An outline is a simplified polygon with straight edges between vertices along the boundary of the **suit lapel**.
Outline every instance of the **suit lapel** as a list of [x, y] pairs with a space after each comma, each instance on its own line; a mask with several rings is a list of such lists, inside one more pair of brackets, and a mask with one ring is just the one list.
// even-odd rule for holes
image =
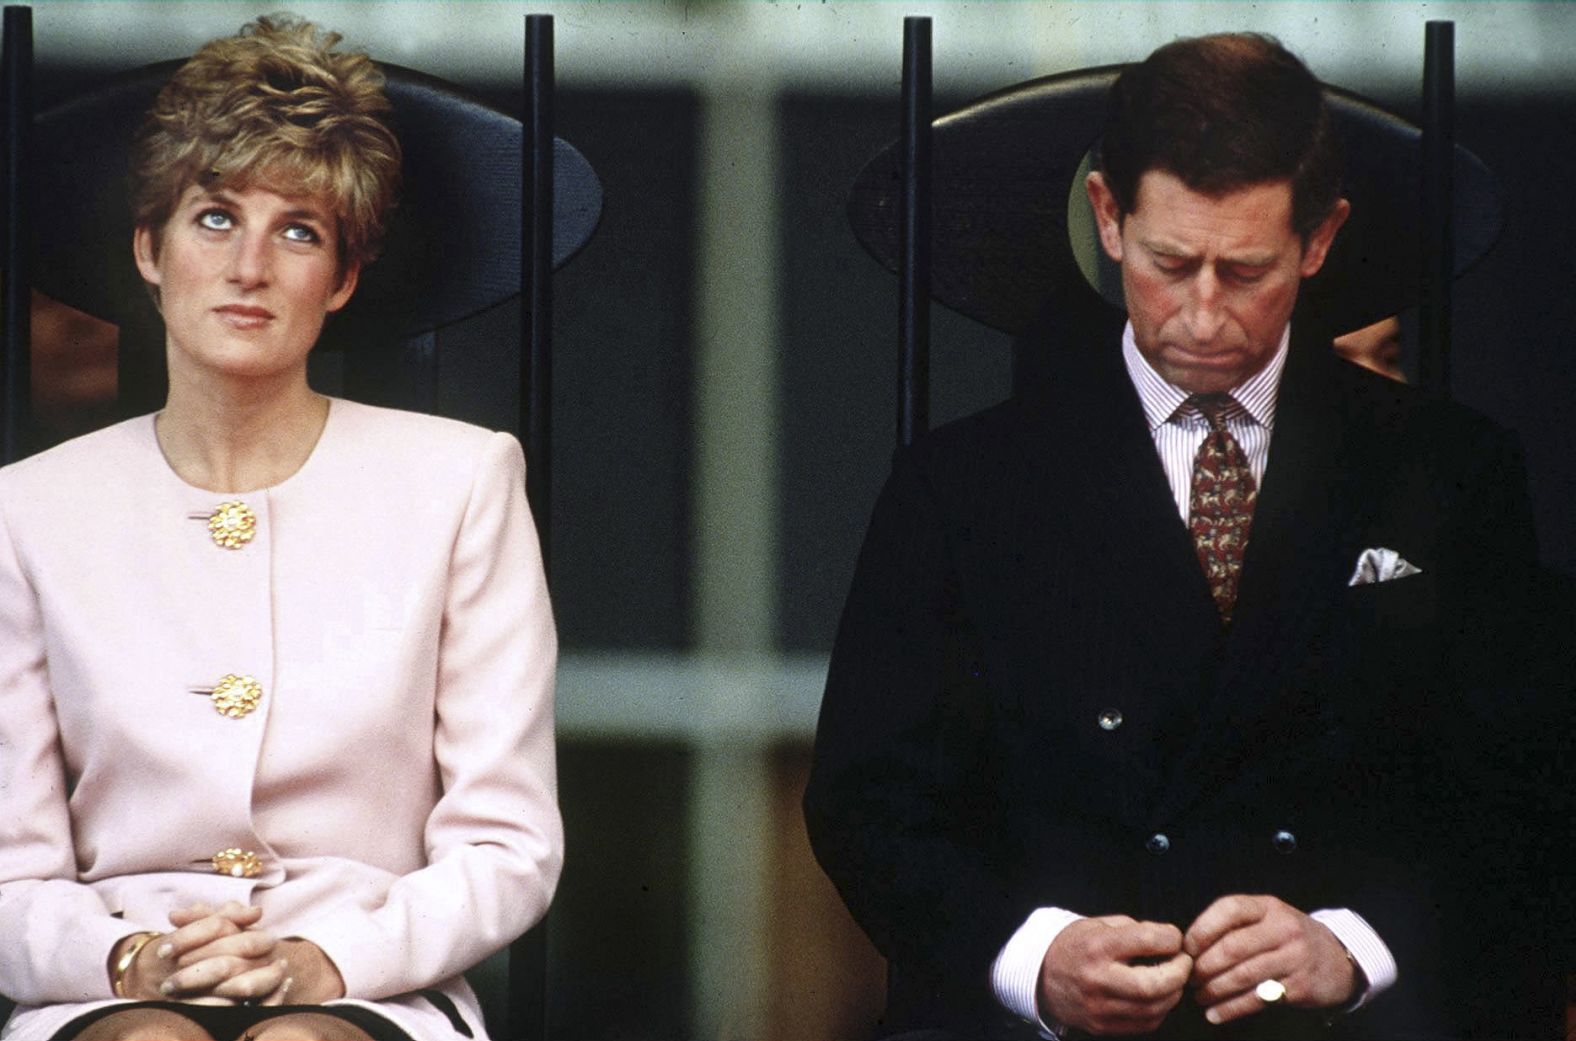
[[1215, 609], [1186, 527], [1181, 522], [1138, 397], [1122, 363], [1119, 340], [1123, 315], [1099, 338], [1053, 351], [1044, 368], [1049, 380], [1025, 401], [1025, 452], [1038, 461], [1030, 469], [1049, 482], [1043, 494], [1071, 517], [1072, 536], [1078, 545], [1097, 548], [1086, 564], [1099, 570], [1113, 603], [1134, 605], [1136, 634], [1162, 647], [1176, 646], [1175, 640], [1193, 641], [1215, 628]]

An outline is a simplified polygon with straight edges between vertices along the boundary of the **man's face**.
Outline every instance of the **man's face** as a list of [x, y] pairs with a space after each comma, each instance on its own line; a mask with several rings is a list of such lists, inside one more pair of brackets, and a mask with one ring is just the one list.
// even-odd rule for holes
[[1123, 216], [1101, 174], [1091, 173], [1087, 185], [1104, 249], [1121, 266], [1126, 301], [1138, 349], [1161, 376], [1192, 394], [1229, 391], [1260, 371], [1272, 357], [1289, 320], [1301, 281], [1317, 272], [1349, 208], [1344, 199], [1305, 243], [1292, 227], [1292, 188], [1289, 181], [1261, 182], [1214, 197], [1195, 192], [1170, 173], [1153, 169], [1140, 176], [1133, 211]]

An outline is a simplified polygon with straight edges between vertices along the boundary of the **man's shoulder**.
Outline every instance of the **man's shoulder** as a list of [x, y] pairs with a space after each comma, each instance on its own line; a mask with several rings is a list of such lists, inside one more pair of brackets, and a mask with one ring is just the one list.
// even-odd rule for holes
[[950, 482], [991, 472], [1005, 466], [1018, 465], [1022, 459], [1026, 417], [1024, 403], [1016, 399], [1009, 399], [980, 411], [945, 423], [917, 438], [913, 444], [899, 451], [899, 465], [910, 467], [937, 481]]
[[1444, 465], [1482, 447], [1515, 445], [1515, 435], [1503, 425], [1469, 405], [1392, 380], [1341, 359], [1331, 359], [1329, 375], [1348, 427], [1371, 438], [1376, 446], [1383, 446], [1398, 454], [1419, 461], [1435, 459]]

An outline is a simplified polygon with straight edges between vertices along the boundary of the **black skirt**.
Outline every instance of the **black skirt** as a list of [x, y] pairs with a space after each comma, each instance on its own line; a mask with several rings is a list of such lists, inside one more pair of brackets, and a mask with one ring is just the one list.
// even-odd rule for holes
[[[307, 1013], [331, 1016], [350, 1023], [364, 1031], [375, 1041], [413, 1041], [409, 1034], [382, 1015], [361, 1006], [282, 1005], [278, 1006], [235, 1005], [229, 1006], [205, 1005], [168, 1001], [144, 1001], [100, 1007], [75, 1018], [56, 1032], [52, 1041], [69, 1041], [95, 1022], [115, 1014], [138, 1009], [160, 1009], [178, 1014], [194, 1022], [218, 1041], [234, 1041], [251, 1028], [267, 1020], [285, 1015]], [[450, 1018], [463, 1035], [469, 1036], [471, 1032], [443, 994], [439, 994], [443, 1001], [433, 1003]]]

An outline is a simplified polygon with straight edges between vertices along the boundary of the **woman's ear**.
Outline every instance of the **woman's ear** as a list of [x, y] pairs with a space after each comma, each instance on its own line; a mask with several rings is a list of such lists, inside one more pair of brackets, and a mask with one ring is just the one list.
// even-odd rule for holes
[[158, 259], [158, 244], [156, 232], [146, 226], [139, 225], [134, 231], [133, 240], [134, 257], [141, 277], [151, 286], [156, 287], [161, 284], [162, 275]]
[[339, 287], [333, 291], [328, 300], [326, 311], [332, 313], [337, 311], [344, 307], [351, 297], [358, 283], [359, 277], [359, 264], [349, 264], [343, 273]]

